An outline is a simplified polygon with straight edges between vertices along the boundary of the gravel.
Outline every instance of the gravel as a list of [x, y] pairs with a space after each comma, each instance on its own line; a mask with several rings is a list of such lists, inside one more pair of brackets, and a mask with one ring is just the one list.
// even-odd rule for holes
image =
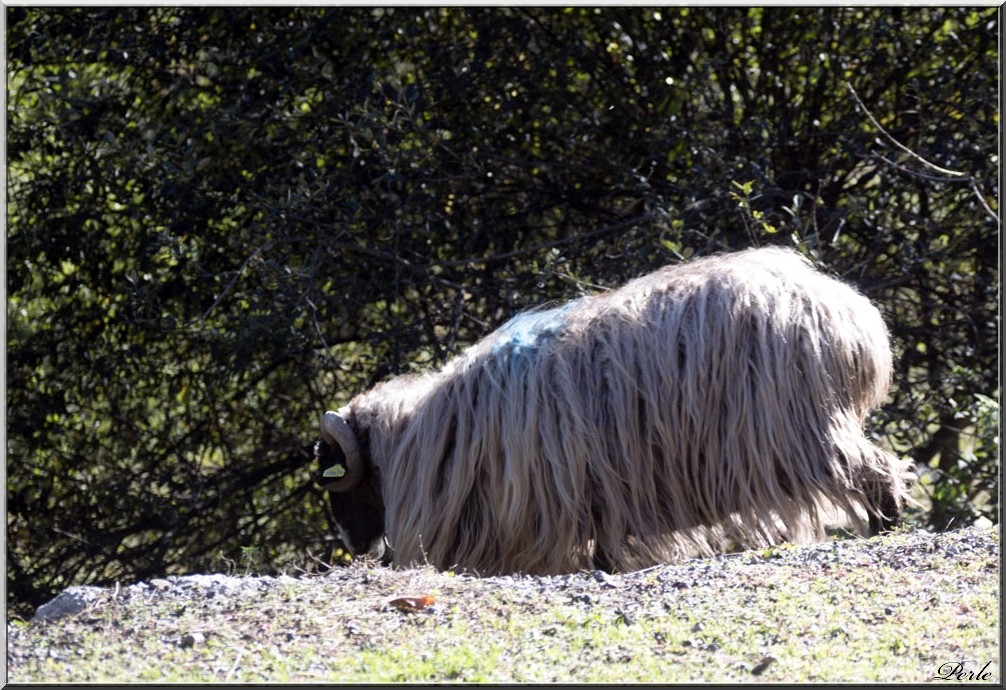
[[[439, 589], [507, 589], [513, 596], [530, 598], [563, 595], [578, 603], [595, 603], [616, 590], [620, 597], [645, 589], [647, 598], [654, 597], [653, 583], [657, 583], [663, 595], [673, 595], [689, 589], [714, 587], [750, 575], [762, 568], [797, 568], [811, 576], [835, 567], [883, 565], [900, 571], [928, 571], [938, 558], [955, 560], [999, 557], [998, 539], [989, 539], [990, 530], [969, 528], [936, 535], [918, 529], [893, 538], [838, 540], [802, 547], [787, 546], [730, 554], [673, 565], [660, 565], [634, 572], [613, 575], [597, 570], [552, 576], [511, 576], [480, 577], [464, 574], [436, 583]], [[38, 609], [31, 624], [50, 622], [101, 606], [113, 598], [121, 605], [136, 600], [147, 602], [152, 598], [182, 602], [193, 599], [218, 602], [222, 606], [232, 601], [254, 598], [283, 587], [321, 579], [338, 582], [345, 592], [357, 590], [371, 594], [386, 590], [389, 596], [401, 588], [403, 575], [410, 572], [416, 584], [439, 575], [431, 570], [399, 571], [363, 565], [336, 569], [325, 575], [305, 575], [300, 577], [209, 574], [171, 576], [114, 588], [72, 586]]]
[[[912, 530], [872, 539], [839, 540], [799, 547], [787, 545], [611, 575], [597, 570], [542, 577], [514, 575], [487, 577], [438, 572], [430, 568], [394, 570], [362, 562], [324, 574], [267, 576], [208, 574], [164, 577], [113, 588], [71, 587], [39, 609], [30, 624], [8, 622], [8, 671], [13, 678], [45, 679], [46, 658], [66, 665], [74, 648], [94, 644], [87, 635], [109, 625], [136, 641], [155, 636], [165, 648], [206, 654], [208, 660], [225, 649], [254, 644], [270, 659], [310, 655], [316, 641], [342, 636], [348, 646], [339, 654], [395, 648], [402, 643], [409, 617], [430, 622], [422, 636], [464, 625], [467, 636], [498, 636], [497, 618], [534, 622], [513, 642], [515, 655], [571, 645], [569, 617], [596, 621], [596, 625], [646, 630], [649, 649], [573, 647], [587, 671], [570, 670], [566, 678], [590, 678], [592, 664], [664, 654], [686, 661], [694, 654], [710, 664], [729, 658], [728, 674], [742, 672], [764, 682], [794, 674], [794, 645], [846, 643], [847, 629], [905, 618], [909, 643], [928, 668], [957, 643], [983, 639], [982, 655], [995, 643], [994, 629], [974, 635], [965, 628], [974, 616], [964, 605], [972, 591], [987, 599], [991, 582], [999, 582], [999, 530], [974, 527], [938, 534]], [[786, 612], [782, 630], [752, 624], [751, 617], [776, 617], [774, 602], [810, 590], [822, 592], [804, 622], [797, 611]], [[937, 614], [951, 616], [954, 639], [941, 633], [944, 624], [931, 617], [935, 630], [919, 631], [906, 622]], [[730, 639], [745, 626], [765, 636], [737, 661], [737, 642]], [[291, 671], [291, 678], [324, 677], [332, 661], [321, 660]], [[434, 602], [410, 613], [399, 603], [403, 597], [430, 595]], [[99, 671], [76, 669], [64, 681], [102, 679]], [[828, 609], [836, 612], [823, 633], [817, 618]], [[245, 655], [242, 665], [264, 655], [261, 651]], [[789, 625], [812, 631], [795, 634], [785, 628]], [[680, 629], [666, 621], [686, 621]], [[258, 629], [253, 641], [244, 632]], [[435, 646], [438, 638], [420, 638]], [[276, 658], [269, 650], [283, 650]]]

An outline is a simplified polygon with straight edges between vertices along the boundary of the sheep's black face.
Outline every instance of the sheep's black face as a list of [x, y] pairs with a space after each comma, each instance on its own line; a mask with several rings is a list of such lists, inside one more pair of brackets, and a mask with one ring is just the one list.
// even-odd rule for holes
[[[354, 488], [344, 491], [328, 491], [332, 512], [341, 540], [354, 556], [369, 555], [388, 558], [384, 548], [385, 523], [384, 518], [384, 507], [378, 471], [368, 462], [362, 479]], [[315, 476], [315, 482], [324, 487], [332, 480], [323, 476], [326, 470], [344, 463], [344, 456], [340, 447], [327, 444], [324, 440], [320, 440], [315, 448], [319, 469]]]

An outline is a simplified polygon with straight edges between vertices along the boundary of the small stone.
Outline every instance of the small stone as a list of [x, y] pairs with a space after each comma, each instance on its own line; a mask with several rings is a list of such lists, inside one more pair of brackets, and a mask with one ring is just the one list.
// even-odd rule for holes
[[73, 586], [68, 588], [52, 600], [40, 606], [32, 620], [32, 623], [57, 620], [66, 616], [77, 614], [96, 602], [105, 590], [97, 587], [85, 586]]
[[347, 636], [354, 636], [370, 634], [370, 631], [360, 627], [357, 622], [353, 621], [347, 623], [345, 629]]
[[611, 575], [600, 570], [594, 570], [589, 572], [596, 581], [601, 583], [608, 588], [616, 588], [618, 585], [616, 580]]
[[179, 643], [182, 648], [190, 648], [205, 641], [205, 635], [201, 632], [191, 632], [182, 636]]
[[776, 661], [775, 657], [769, 656], [764, 656], [761, 660], [751, 671], [752, 675], [758, 676], [762, 674], [770, 665]]

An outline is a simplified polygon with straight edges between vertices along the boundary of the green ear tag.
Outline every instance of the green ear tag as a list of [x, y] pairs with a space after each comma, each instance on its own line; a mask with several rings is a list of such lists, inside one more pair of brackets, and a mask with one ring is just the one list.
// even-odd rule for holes
[[323, 471], [322, 477], [327, 478], [341, 478], [345, 475], [346, 471], [345, 467], [341, 465], [335, 465]]

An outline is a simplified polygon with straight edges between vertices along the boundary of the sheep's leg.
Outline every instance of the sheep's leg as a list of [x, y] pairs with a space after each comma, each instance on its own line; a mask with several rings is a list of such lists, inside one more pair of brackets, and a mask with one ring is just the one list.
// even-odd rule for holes
[[596, 547], [593, 557], [593, 568], [602, 572], [611, 574], [614, 573], [614, 569], [606, 552], [600, 547]]
[[897, 500], [891, 487], [884, 487], [874, 504], [873, 510], [869, 511], [869, 527], [871, 536], [875, 536], [881, 533], [891, 531], [900, 524], [901, 511]]

